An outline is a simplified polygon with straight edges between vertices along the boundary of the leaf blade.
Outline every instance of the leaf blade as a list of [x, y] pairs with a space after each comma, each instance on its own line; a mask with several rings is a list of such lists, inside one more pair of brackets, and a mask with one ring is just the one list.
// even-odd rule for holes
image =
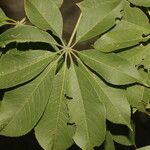
[[[58, 7], [54, 1], [52, 0], [47, 0], [43, 1], [39, 0], [26, 0], [25, 3], [25, 10], [26, 14], [31, 22], [38, 27], [44, 30], [52, 30], [54, 33], [55, 34], [61, 38], [62, 34], [63, 23], [62, 22], [62, 17]], [[37, 19], [38, 17], [38, 21]], [[54, 14], [56, 15], [53, 15]]]
[[124, 3], [123, 19], [117, 23], [116, 27], [115, 27], [109, 32], [104, 35], [95, 42], [94, 47], [94, 48], [99, 50], [103, 52], [111, 52], [120, 49], [133, 46], [138, 44], [143, 41], [143, 42], [147, 41], [150, 37], [149, 36], [143, 37], [143, 35], [148, 35], [150, 32], [150, 27], [148, 19], [146, 15], [139, 9], [130, 7], [128, 3]]
[[38, 50], [31, 50], [29, 51], [22, 52], [20, 51], [10, 52], [1, 57], [0, 62], [0, 89], [9, 88], [26, 82], [32, 79], [44, 70], [49, 63], [53, 60], [56, 55], [56, 54], [51, 52]]
[[63, 66], [63, 68], [56, 76], [54, 80], [53, 89], [49, 99], [49, 102], [47, 106], [44, 114], [42, 118], [38, 124], [35, 129], [35, 134], [37, 139], [41, 145], [45, 150], [53, 149], [54, 150], [64, 150], [70, 146], [71, 146], [73, 142], [72, 139], [73, 131], [71, 126], [67, 125], [68, 121], [69, 123], [69, 118], [67, 110], [67, 106], [66, 99], [64, 95], [65, 91], [66, 66]]
[[13, 28], [9, 29], [0, 35], [0, 47], [4, 47], [8, 44], [14, 42], [20, 43], [31, 42], [43, 42], [48, 43], [54, 45], [52, 44], [57, 44], [57, 43], [50, 34], [47, 33], [33, 26], [27, 25], [23, 25]]
[[114, 54], [106, 54], [102, 53], [97, 50], [85, 50], [87, 51], [82, 51], [78, 53], [80, 57], [85, 63], [86, 64], [102, 76], [106, 81], [115, 85], [121, 85], [138, 82], [144, 82], [135, 67], [133, 67], [130, 63]]
[[[68, 105], [70, 111], [71, 121], [75, 123], [77, 127], [76, 132], [73, 138], [77, 145], [81, 148], [86, 150], [91, 149], [95, 146], [97, 146], [101, 144], [104, 140], [106, 128], [105, 117], [106, 114], [104, 105], [99, 101], [99, 98], [96, 92], [93, 87], [89, 81], [88, 77], [86, 77], [87, 74], [85, 68], [83, 71], [81, 68], [77, 67], [72, 65], [72, 66], [69, 71], [69, 95], [74, 99], [70, 101]], [[88, 91], [89, 89], [90, 87], [90, 92]], [[89, 83], [85, 85], [85, 83]], [[87, 93], [89, 94], [84, 94]]]
[[[79, 41], [84, 41], [101, 34], [109, 29], [113, 26], [115, 25], [115, 19], [121, 17], [121, 13], [120, 12], [122, 9], [122, 1], [118, 0], [105, 0], [107, 1], [99, 0], [95, 0], [91, 2], [90, 0], [84, 0], [83, 2], [79, 3], [79, 6], [83, 15], [80, 23], [78, 27], [76, 40]], [[86, 29], [85, 27], [86, 25]]]
[[[34, 127], [39, 120], [43, 113], [45, 109], [51, 90], [51, 83], [53, 79], [55, 72], [55, 67], [56, 65], [52, 64], [54, 65], [49, 65], [45, 71], [33, 81], [25, 85], [10, 91], [6, 92], [3, 99], [0, 104], [1, 104], [0, 115], [0, 134], [3, 135], [12, 137], [25, 135], [28, 132]], [[49, 88], [47, 88], [47, 83], [49, 86]], [[41, 100], [42, 97], [42, 102]]]

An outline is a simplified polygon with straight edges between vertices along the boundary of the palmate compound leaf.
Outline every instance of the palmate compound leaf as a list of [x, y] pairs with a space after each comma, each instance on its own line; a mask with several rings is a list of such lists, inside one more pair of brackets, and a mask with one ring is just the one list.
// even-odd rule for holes
[[78, 27], [76, 39], [78, 41], [84, 41], [91, 38], [101, 34], [109, 29], [113, 26], [115, 25], [115, 19], [121, 17], [121, 13], [120, 12], [122, 9], [122, 0], [84, 0], [85, 1], [81, 2], [78, 4], [81, 10], [82, 16], [81, 20]]
[[1, 8], [0, 9], [0, 27], [7, 24], [8, 17], [7, 17]]
[[150, 0], [127, 0], [130, 2], [135, 5], [140, 6], [146, 7], [150, 7]]
[[88, 50], [82, 51], [78, 53], [80, 57], [84, 62], [87, 65], [99, 74], [108, 82], [115, 85], [123, 85], [137, 82], [144, 83], [143, 79], [142, 78], [136, 68], [133, 66], [126, 60], [120, 57], [115, 54], [106, 54], [101, 52], [97, 50], [91, 49], [93, 50]]
[[[128, 100], [130, 104], [133, 108], [135, 108], [140, 111], [145, 112], [146, 112], [146, 107], [150, 102], [150, 88], [139, 85], [136, 85], [132, 86], [128, 88], [127, 89], [127, 94]], [[140, 70], [140, 74], [141, 73], [144, 80], [146, 80], [144, 81], [148, 83], [149, 86], [150, 84], [150, 74], [149, 70], [148, 73], [143, 71], [144, 70]]]
[[0, 47], [4, 47], [8, 44], [12, 42], [24, 43], [25, 42], [43, 42], [52, 44], [52, 45], [57, 43], [51, 35], [46, 32], [39, 29], [33, 26], [27, 25], [21, 25], [14, 28], [11, 28], [4, 32], [5, 33], [0, 34]]
[[149, 59], [147, 59], [150, 55], [150, 47], [149, 43], [147, 46], [143, 46], [142, 44], [136, 47], [134, 47], [130, 49], [117, 53], [117, 55], [118, 55], [123, 58], [129, 61], [131, 64], [136, 65], [142, 64], [147, 68], [145, 65], [147, 65], [142, 61], [147, 60], [146, 62], [148, 62]]
[[86, 70], [78, 64], [80, 66], [77, 66], [73, 64], [71, 64], [71, 66], [69, 70], [68, 81], [68, 91], [69, 95], [73, 98], [68, 104], [71, 120], [71, 122], [75, 123], [76, 127], [76, 131], [74, 136], [73, 137], [73, 138], [75, 142], [81, 149], [86, 150], [91, 150], [96, 146], [98, 146], [103, 143], [103, 142], [105, 138], [106, 126], [106, 111], [104, 105], [101, 101], [99, 96], [95, 88], [92, 84], [92, 81], [89, 79], [91, 78]]
[[67, 100], [65, 96], [66, 84], [66, 78], [67, 68], [68, 67], [64, 66], [63, 67], [55, 77], [53, 84], [53, 88], [45, 111], [40, 121], [37, 125], [35, 129], [35, 134], [37, 139], [40, 144], [44, 149], [45, 150], [65, 150], [73, 144], [72, 135], [73, 137], [73, 126], [69, 125], [66, 124], [69, 123], [69, 118], [67, 106]]
[[150, 27], [149, 20], [145, 14], [139, 8], [135, 7], [130, 7], [129, 4], [124, 2], [124, 8], [122, 13], [123, 15], [123, 19], [120, 21], [118, 21], [116, 27], [114, 27], [111, 31], [107, 33], [102, 36], [95, 42], [94, 47], [95, 48], [101, 51], [105, 52], [109, 52], [114, 51], [119, 49], [133, 46], [138, 44], [143, 41], [148, 41], [146, 40], [150, 39], [150, 36], [143, 36], [144, 34], [147, 35], [150, 33]]
[[35, 79], [27, 84], [24, 85], [6, 92], [3, 99], [0, 103], [0, 134], [3, 135], [12, 137], [16, 136], [20, 136], [25, 134], [31, 130], [37, 123], [41, 117], [44, 111], [48, 101], [52, 88], [53, 79], [55, 74], [56, 68], [56, 63], [52, 63], [45, 69], [43, 73], [42, 73]]
[[54, 32], [54, 34], [56, 34], [60, 39], [62, 36], [63, 23], [61, 14], [59, 10], [58, 3], [58, 1], [55, 2], [54, 0], [43, 0], [45, 1], [37, 0], [25, 0], [25, 11], [27, 16], [31, 22], [31, 23], [44, 30], [50, 30]]
[[56, 57], [56, 53], [50, 52], [51, 51], [34, 50], [22, 51], [16, 50], [14, 51], [12, 50], [3, 55], [2, 56], [0, 60], [0, 89], [9, 88], [23, 83], [32, 79], [36, 76], [43, 71], [50, 62]]

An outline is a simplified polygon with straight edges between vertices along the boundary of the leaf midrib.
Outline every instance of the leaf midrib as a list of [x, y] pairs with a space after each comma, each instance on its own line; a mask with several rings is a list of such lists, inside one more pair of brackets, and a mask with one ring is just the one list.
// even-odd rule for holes
[[[58, 111], [57, 116], [55, 130], [54, 139], [53, 146], [55, 146], [55, 144], [57, 140], [56, 141], [57, 137], [58, 125], [58, 124], [60, 117], [61, 107], [63, 100], [63, 93], [65, 84], [66, 70], [66, 66], [65, 66], [63, 74], [63, 78], [62, 83], [61, 91], [59, 99]], [[51, 144], [50, 142], [48, 145]]]
[[85, 33], [81, 35], [78, 39], [78, 41], [83, 38], [89, 33], [99, 24], [101, 23], [99, 22], [101, 22], [108, 16], [112, 13], [112, 11], [116, 10], [121, 4], [123, 2], [119, 2], [121, 3], [118, 3], [118, 5], [108, 13], [98, 22], [91, 28], [93, 29], [91, 29]]
[[[90, 137], [89, 139], [90, 135], [89, 137], [89, 131], [87, 123], [87, 121], [86, 117], [87, 119], [86, 115], [86, 111], [84, 107], [84, 103], [82, 94], [80, 91], [80, 97], [82, 100], [81, 99], [82, 106], [84, 110], [84, 113], [83, 114], [85, 119], [84, 120], [86, 128], [86, 134], [87, 132], [86, 136], [88, 140], [88, 144], [90, 148], [91, 143], [90, 142]], [[81, 90], [80, 85], [78, 79], [76, 71], [74, 67], [74, 63], [72, 66], [73, 66], [73, 69], [76, 74], [76, 79], [78, 83], [78, 87], [81, 92]], [[78, 127], [78, 124], [77, 125]]]
[[9, 126], [10, 123], [11, 125], [11, 121], [12, 123], [15, 118], [15, 116], [17, 116], [20, 111], [25, 107], [28, 102], [29, 105], [29, 100], [33, 98], [31, 97], [35, 94], [34, 93], [38, 88], [44, 79], [45, 77], [46, 79], [46, 77], [49, 73], [53, 67], [53, 65], [51, 65], [51, 69], [50, 67], [48, 72], [47, 70], [47, 73], [42, 77], [40, 81], [37, 85], [36, 87], [35, 85], [35, 88], [29, 96], [27, 97], [25, 102], [21, 105], [23, 107], [19, 107], [21, 108], [15, 113], [13, 115], [12, 120], [11, 118], [9, 122], [6, 126], [5, 124], [4, 130], [5, 128], [5, 127]]
[[[29, 1], [31, 0], [26, 0], [29, 2], [27, 3], [31, 3], [29, 4], [33, 6], [32, 7], [36, 9], [41, 17], [42, 18], [44, 19], [46, 23], [50, 26], [51, 31], [52, 29], [51, 23], [50, 25], [49, 23], [43, 15], [39, 12], [37, 7], [34, 6], [36, 5], [34, 5]], [[41, 29], [42, 29], [42, 28], [41, 27]]]
[[[93, 79], [98, 86], [101, 90], [105, 96], [106, 96], [109, 101], [114, 107], [117, 111], [118, 112], [120, 112], [120, 110], [115, 106], [107, 95], [106, 93], [105, 95], [105, 91], [104, 91], [102, 87], [101, 89], [101, 87], [97, 81], [92, 75], [87, 68], [82, 62], [81, 64], [85, 69], [87, 72]], [[91, 85], [95, 90], [97, 94], [97, 96], [99, 97], [99, 101], [100, 99], [100, 97], [97, 90], [96, 89], [92, 84], [91, 82]], [[122, 118], [124, 122], [128, 124], [128, 122], [126, 122], [126, 120], [122, 117], [120, 118]], [[87, 78], [89, 81], [90, 82], [92, 81], [90, 80], [89, 79], [86, 74], [85, 74]], [[99, 102], [103, 103], [102, 102], [102, 101]], [[121, 114], [121, 116], [122, 116], [122, 115]]]
[[[52, 54], [49, 56], [46, 55], [47, 57], [48, 58], [44, 57], [46, 58], [42, 57], [41, 56], [42, 59], [39, 60], [39, 58], [35, 60], [37, 60], [38, 61], [33, 61], [35, 62], [28, 64], [30, 65], [24, 65], [24, 67], [21, 68], [17, 70], [11, 71], [13, 72], [8, 72], [1, 74], [0, 73], [0, 77], [6, 76], [7, 75], [11, 75], [11, 74], [19, 71], [24, 70], [27, 68], [29, 68], [34, 65], [39, 63], [40, 62], [41, 62], [51, 57], [53, 56], [51, 55], [56, 55], [54, 54], [56, 53]], [[22, 66], [23, 66], [23, 65], [22, 65]]]
[[124, 72], [122, 72], [119, 70], [118, 70], [115, 68], [103, 63], [96, 60], [90, 57], [89, 57], [86, 55], [80, 52], [81, 55], [83, 55], [89, 59], [93, 61], [103, 65], [116, 71], [122, 74], [124, 73], [125, 74], [129, 77], [131, 78], [132, 77], [133, 79], [140, 80], [138, 79], [137, 79], [129, 75]]

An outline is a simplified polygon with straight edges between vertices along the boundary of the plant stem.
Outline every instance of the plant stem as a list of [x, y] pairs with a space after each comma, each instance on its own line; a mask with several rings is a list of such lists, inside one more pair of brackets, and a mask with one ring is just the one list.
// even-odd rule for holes
[[70, 47], [71, 44], [73, 40], [75, 35], [80, 22], [82, 15], [82, 13], [80, 13], [80, 15], [78, 19], [72, 34], [69, 41], [67, 46]]

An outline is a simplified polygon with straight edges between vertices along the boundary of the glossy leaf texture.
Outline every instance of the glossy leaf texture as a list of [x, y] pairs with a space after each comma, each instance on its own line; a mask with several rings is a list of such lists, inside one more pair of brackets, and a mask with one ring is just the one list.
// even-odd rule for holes
[[2, 56], [0, 60], [0, 89], [3, 89], [12, 87], [26, 82], [32, 79], [42, 72], [52, 60], [56, 57], [56, 53], [54, 53], [47, 51], [37, 50], [21, 51], [17, 50], [13, 51], [12, 49], [12, 52], [10, 51], [3, 55]]
[[134, 66], [132, 66], [129, 62], [124, 59], [120, 57], [115, 54], [105, 54], [97, 50], [93, 50], [87, 50], [79, 52], [79, 55], [80, 57], [84, 62], [87, 65], [92, 69], [94, 70], [108, 82], [112, 84], [118, 85], [122, 85], [127, 84], [138, 82], [144, 82], [142, 78]]
[[67, 100], [65, 96], [66, 79], [67, 67], [65, 66], [63, 66], [62, 70], [56, 75], [52, 86], [52, 91], [49, 98], [49, 102], [48, 103], [45, 111], [42, 117], [42, 118], [38, 124], [35, 129], [35, 134], [37, 139], [41, 145], [45, 150], [65, 150], [73, 144], [72, 135], [73, 137], [73, 131], [74, 131], [72, 126], [68, 125], [69, 121], [69, 117], [67, 105]]
[[127, 0], [130, 2], [135, 5], [139, 6], [150, 7], [150, 0]]
[[60, 38], [62, 37], [62, 33], [63, 23], [61, 14], [59, 10], [58, 3], [58, 2], [61, 3], [57, 0], [58, 1], [50, 0], [43, 0], [45, 1], [37, 0], [25, 0], [25, 11], [27, 16], [31, 22], [32, 23], [38, 27], [44, 30], [50, 30]]
[[[53, 63], [53, 66], [52, 64], [47, 67], [41, 75], [36, 78], [36, 79], [29, 83], [19, 87], [6, 92], [3, 99], [0, 103], [0, 134], [2, 135], [14, 137], [15, 136], [20, 136], [25, 134], [34, 128], [34, 127], [37, 123], [41, 117], [44, 111], [48, 101], [51, 92], [52, 86], [52, 82], [55, 74], [56, 64]], [[48, 84], [48, 89], [47, 87]]]
[[13, 28], [8, 29], [7, 31], [1, 34], [0, 35], [0, 47], [4, 47], [8, 44], [12, 42], [22, 43], [29, 42], [41, 42], [48, 43], [52, 44], [52, 45], [57, 43], [49, 33], [48, 35], [48, 33], [41, 30], [36, 27], [28, 25], [23, 25]]
[[104, 139], [105, 139], [106, 125], [106, 111], [104, 106], [93, 84], [92, 85], [91, 77], [86, 69], [85, 69], [79, 65], [79, 67], [75, 66], [77, 65], [72, 64], [70, 69], [69, 70], [69, 75], [68, 79], [69, 85], [69, 97], [72, 97], [68, 105], [72, 124], [73, 123], [75, 123], [76, 127], [75, 136], [74, 134], [73, 138], [75, 142], [81, 149], [86, 150], [92, 149], [96, 146], [98, 146], [103, 143]]
[[138, 8], [134, 7], [130, 7], [128, 3], [124, 2], [123, 13], [122, 11], [123, 19], [120, 21], [118, 21], [116, 27], [114, 27], [111, 31], [107, 33], [102, 36], [95, 42], [94, 47], [99, 50], [105, 52], [109, 52], [124, 48], [133, 46], [138, 44], [143, 41], [148, 41], [149, 38], [150, 40], [150, 36], [147, 35], [150, 33], [150, 27], [149, 20], [145, 14]]
[[[115, 19], [117, 18], [121, 18], [121, 14], [120, 12], [122, 9], [122, 0], [91, 0], [84, 0], [84, 1], [79, 3], [78, 5], [81, 10], [82, 16], [81, 20], [78, 27], [76, 39], [78, 41], [84, 41], [86, 40], [94, 37], [101, 34], [109, 29], [113, 26], [115, 25]], [[86, 29], [85, 27], [86, 25]]]

